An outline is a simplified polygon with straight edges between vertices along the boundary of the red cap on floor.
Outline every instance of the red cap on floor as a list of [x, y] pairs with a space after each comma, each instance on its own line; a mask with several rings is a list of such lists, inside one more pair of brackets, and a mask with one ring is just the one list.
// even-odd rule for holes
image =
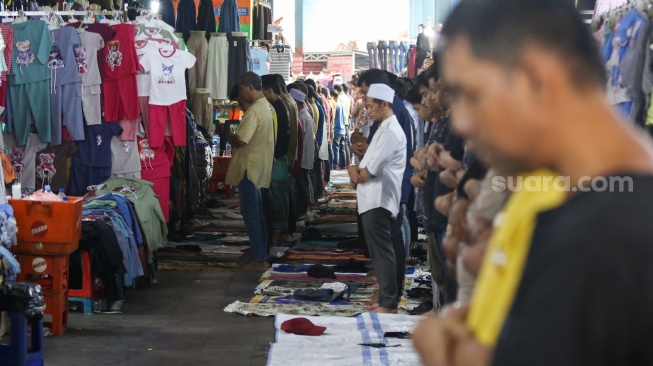
[[322, 326], [318, 326], [314, 325], [311, 321], [306, 318], [301, 317], [288, 320], [283, 322], [280, 329], [286, 332], [299, 335], [314, 336], [318, 336], [324, 333], [327, 328]]

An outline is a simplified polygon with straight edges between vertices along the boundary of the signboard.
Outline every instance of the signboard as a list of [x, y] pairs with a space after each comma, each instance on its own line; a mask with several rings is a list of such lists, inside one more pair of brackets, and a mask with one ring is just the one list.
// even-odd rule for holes
[[331, 73], [337, 73], [341, 74], [344, 80], [350, 80], [353, 75], [354, 71], [353, 56], [329, 56], [327, 59], [327, 71]]
[[312, 73], [316, 74], [320, 73], [323, 69], [324, 64], [322, 63], [324, 62], [309, 62], [305, 61], [304, 60], [302, 69], [304, 74], [308, 74], [312, 72]]
[[273, 24], [268, 24], [267, 31], [271, 33], [281, 33], [283, 30], [281, 26]]
[[303, 63], [304, 65], [303, 57], [299, 56], [296, 53], [295, 55], [292, 62], [292, 66], [291, 66], [293, 74], [295, 77], [302, 73], [303, 71]]
[[[238, 7], [238, 15], [241, 17], [249, 17], [249, 8]], [[214, 15], [219, 18], [221, 9], [219, 8], [214, 8]], [[218, 20], [215, 21], [218, 22]]]

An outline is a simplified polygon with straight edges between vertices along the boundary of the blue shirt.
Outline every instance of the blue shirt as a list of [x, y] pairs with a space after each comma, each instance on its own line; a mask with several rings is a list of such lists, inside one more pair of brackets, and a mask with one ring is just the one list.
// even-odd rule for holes
[[[337, 102], [337, 106], [336, 111], [334, 122], [334, 134], [345, 134], [345, 118], [344, 107], [341, 102]], [[371, 137], [370, 139], [367, 141], [371, 141]]]
[[[402, 186], [401, 188], [402, 192], [400, 201], [401, 205], [407, 203], [412, 186], [410, 183], [410, 179], [413, 171], [410, 164], [410, 159], [413, 155], [413, 144], [412, 119], [403, 102], [399, 97], [395, 96], [392, 105], [393, 112], [402, 128], [406, 137], [407, 144], [406, 167], [402, 181]], [[366, 143], [370, 144], [374, 135], [378, 129], [380, 124], [376, 122], [370, 127], [370, 133]]]
[[111, 141], [113, 136], [119, 136], [122, 132], [122, 128], [118, 122], [103, 122], [99, 125], [85, 126], [85, 140], [76, 142], [78, 149], [77, 153], [72, 156], [72, 160], [73, 164], [95, 167], [111, 167]]

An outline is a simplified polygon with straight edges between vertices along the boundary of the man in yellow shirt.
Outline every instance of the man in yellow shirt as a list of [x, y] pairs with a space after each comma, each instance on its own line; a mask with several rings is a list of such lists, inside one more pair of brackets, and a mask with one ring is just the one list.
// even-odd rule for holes
[[271, 177], [274, 152], [274, 128], [273, 117], [268, 103], [262, 92], [262, 80], [256, 73], [248, 72], [239, 77], [238, 85], [239, 91], [239, 99], [249, 104], [235, 134], [229, 136], [228, 140], [234, 149], [233, 156], [228, 168], [225, 183], [234, 186], [238, 186], [241, 211], [249, 232], [252, 262], [248, 264], [246, 269], [261, 270], [265, 268], [268, 246], [268, 234], [263, 208], [261, 188], [269, 188]]

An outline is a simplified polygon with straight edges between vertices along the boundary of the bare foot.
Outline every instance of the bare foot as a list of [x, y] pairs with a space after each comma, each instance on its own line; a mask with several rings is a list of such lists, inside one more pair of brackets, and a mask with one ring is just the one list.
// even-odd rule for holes
[[370, 311], [372, 312], [379, 313], [398, 314], [398, 309], [391, 309], [382, 307], [378, 307], [375, 309]]

